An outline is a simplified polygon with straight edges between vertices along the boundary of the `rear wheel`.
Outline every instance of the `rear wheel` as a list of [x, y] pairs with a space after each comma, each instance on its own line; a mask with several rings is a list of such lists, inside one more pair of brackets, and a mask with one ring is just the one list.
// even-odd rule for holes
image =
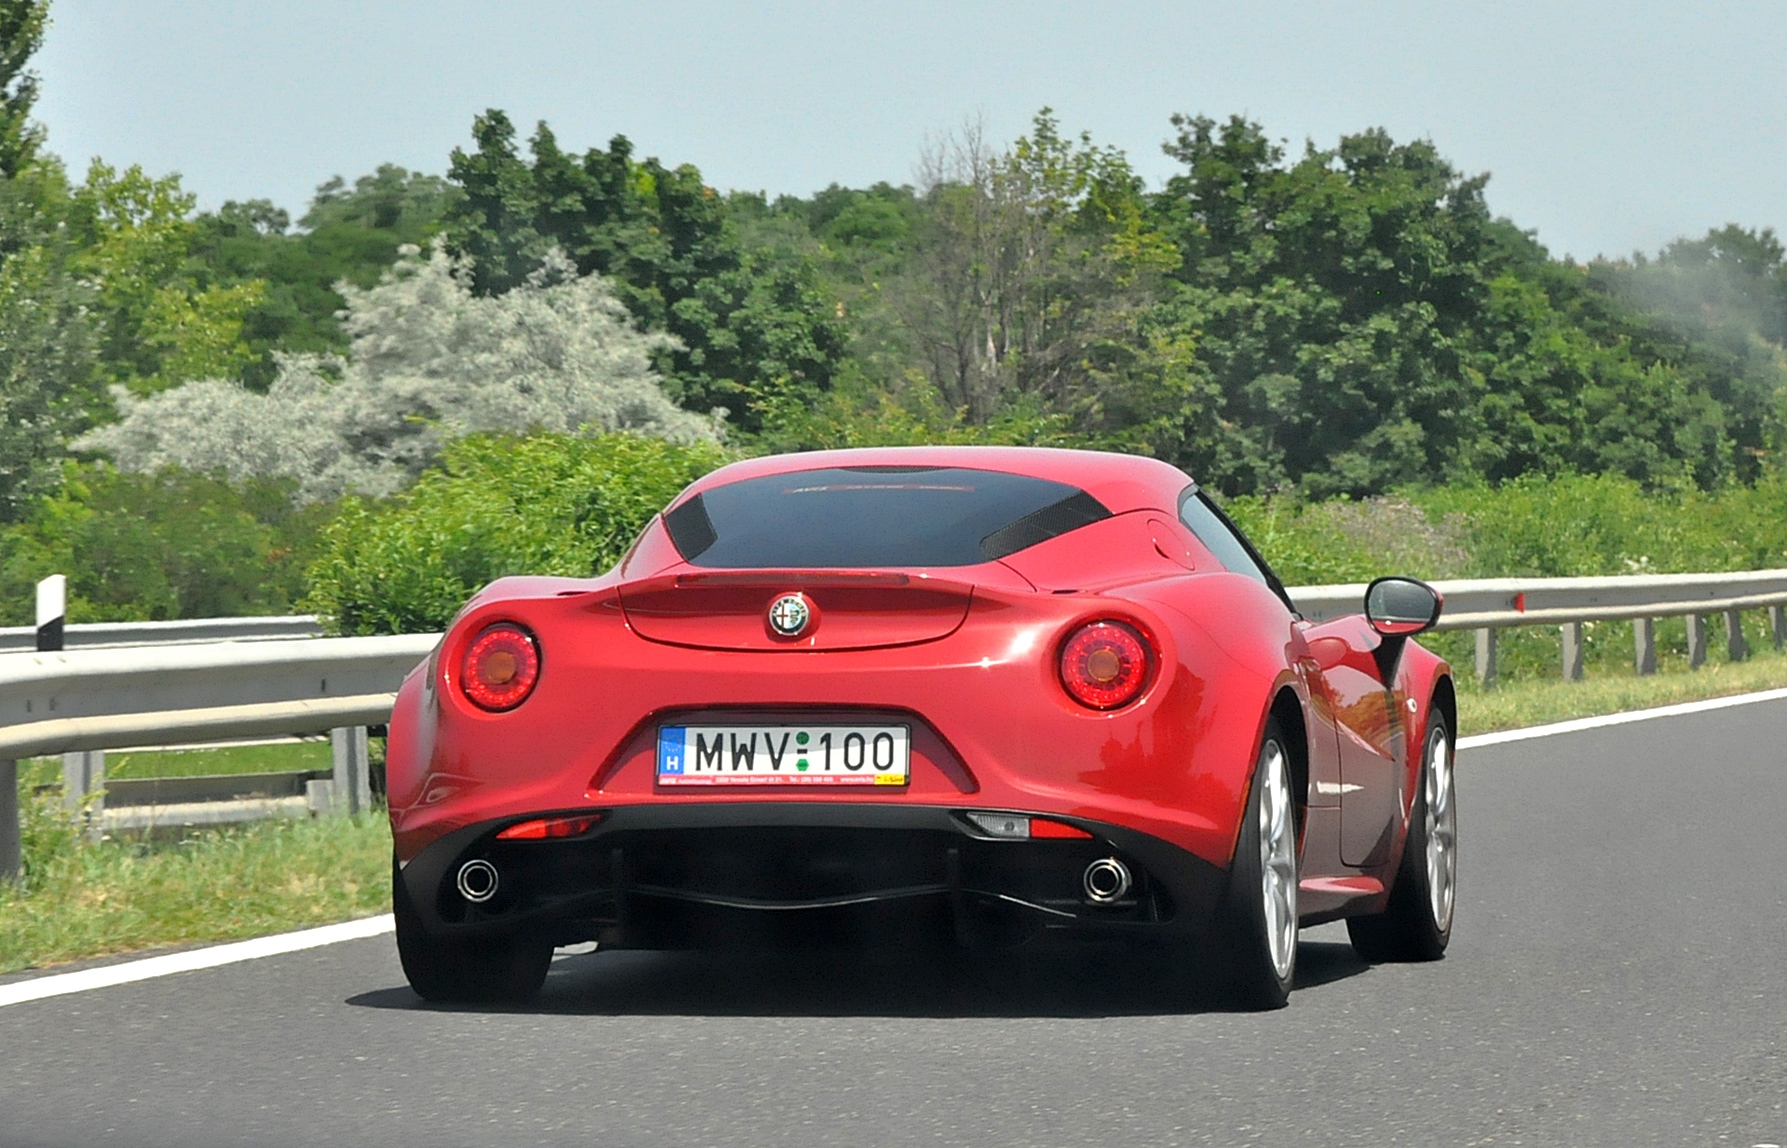
[[1455, 898], [1457, 843], [1453, 759], [1446, 721], [1437, 711], [1431, 716], [1407, 839], [1385, 912], [1347, 919], [1349, 935], [1355, 951], [1368, 962], [1431, 961], [1442, 957], [1449, 942]]
[[1255, 768], [1219, 926], [1219, 941], [1229, 981], [1242, 1002], [1256, 1008], [1273, 1009], [1286, 1005], [1295, 973], [1298, 921], [1298, 889], [1297, 822], [1287, 742], [1275, 718], [1269, 721]]
[[547, 974], [553, 953], [550, 943], [525, 937], [481, 939], [475, 943], [439, 938], [428, 933], [409, 896], [406, 885], [393, 862], [393, 905], [397, 946], [402, 967], [413, 989], [424, 999], [440, 1003], [513, 1003], [525, 1000], [538, 991]]

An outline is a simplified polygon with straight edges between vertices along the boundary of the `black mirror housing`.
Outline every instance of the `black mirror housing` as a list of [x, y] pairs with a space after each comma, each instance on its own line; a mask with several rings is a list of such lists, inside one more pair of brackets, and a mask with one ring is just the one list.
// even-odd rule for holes
[[1443, 597], [1428, 584], [1410, 577], [1392, 576], [1377, 579], [1368, 586], [1364, 600], [1364, 613], [1373, 630], [1386, 637], [1408, 637], [1430, 630], [1438, 621], [1443, 607]]

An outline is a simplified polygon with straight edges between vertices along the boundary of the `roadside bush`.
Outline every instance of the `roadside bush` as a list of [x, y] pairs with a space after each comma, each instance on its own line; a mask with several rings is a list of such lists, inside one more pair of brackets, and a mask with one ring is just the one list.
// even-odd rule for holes
[[1619, 475], [1526, 477], [1495, 486], [1476, 484], [1407, 489], [1387, 497], [1308, 503], [1291, 496], [1238, 497], [1224, 504], [1288, 585], [1361, 581], [1392, 572], [1432, 579], [1522, 576], [1560, 577], [1787, 568], [1787, 475], [1772, 471], [1750, 486], [1734, 484], [1711, 493], [1693, 489], [1647, 493], [1637, 482]]
[[1755, 569], [1787, 566], [1787, 478], [1772, 472], [1752, 486], [1732, 485], [1711, 493], [1693, 489], [1648, 494], [1635, 481], [1616, 475], [1521, 478], [1493, 488], [1485, 486], [1440, 487], [1410, 495], [1433, 518], [1444, 518], [1461, 524], [1473, 576], [1578, 576]]
[[729, 459], [712, 443], [681, 445], [639, 435], [618, 433], [584, 438], [552, 433], [521, 437], [479, 434], [448, 445], [442, 468], [426, 472], [411, 490], [386, 501], [349, 500], [324, 532], [321, 556], [311, 569], [306, 607], [329, 616], [341, 634], [426, 632], [443, 628], [471, 594], [494, 578], [512, 574], [591, 576], [614, 564], [647, 521], [689, 483]]
[[73, 622], [131, 621], [286, 613], [303, 593], [304, 570], [315, 557], [319, 527], [334, 511], [328, 503], [293, 508], [291, 482], [256, 480], [233, 484], [221, 478], [171, 469], [152, 474], [122, 474], [106, 464], [67, 465], [60, 490], [36, 503], [29, 519], [0, 533], [0, 621], [13, 626], [33, 621], [35, 582], [48, 574], [61, 573], [69, 577], [69, 617]]
[[1363, 582], [1391, 572], [1434, 579], [1462, 577], [1472, 563], [1463, 524], [1451, 517], [1434, 517], [1403, 496], [1306, 504], [1289, 495], [1263, 498], [1239, 497], [1223, 505], [1287, 585]]

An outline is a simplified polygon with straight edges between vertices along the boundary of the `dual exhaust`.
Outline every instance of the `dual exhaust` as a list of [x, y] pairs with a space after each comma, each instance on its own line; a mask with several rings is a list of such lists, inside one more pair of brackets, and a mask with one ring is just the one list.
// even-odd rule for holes
[[[1097, 859], [1088, 865], [1082, 874], [1082, 886], [1087, 900], [1096, 904], [1112, 904], [1123, 898], [1131, 889], [1134, 880], [1127, 866], [1116, 857]], [[455, 882], [458, 893], [470, 904], [483, 904], [495, 897], [500, 885], [500, 873], [491, 862], [482, 858], [474, 858], [464, 862], [458, 869]]]

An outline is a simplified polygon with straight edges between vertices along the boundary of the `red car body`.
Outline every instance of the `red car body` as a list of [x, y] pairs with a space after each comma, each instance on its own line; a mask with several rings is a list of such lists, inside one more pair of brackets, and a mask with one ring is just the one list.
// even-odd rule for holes
[[[1457, 728], [1448, 666], [1416, 643], [1382, 636], [1360, 615], [1316, 625], [1300, 619], [1269, 572], [1234, 571], [1186, 522], [1209, 529], [1209, 505], [1182, 471], [1152, 459], [1093, 452], [1020, 448], [877, 448], [761, 458], [730, 465], [698, 481], [650, 524], [615, 570], [595, 579], [505, 577], [477, 594], [452, 623], [435, 655], [403, 683], [388, 732], [387, 783], [401, 894], [429, 938], [514, 937], [658, 948], [750, 934], [756, 920], [781, 937], [822, 911], [883, 904], [929, 905], [965, 939], [1053, 928], [1172, 935], [1198, 934], [1218, 911], [1237, 851], [1252, 777], [1269, 720], [1285, 731], [1300, 841], [1298, 916], [1303, 924], [1384, 910], [1401, 861], [1430, 723]], [[678, 508], [733, 483], [843, 469], [867, 475], [971, 472], [1024, 477], [1072, 487], [1107, 513], [994, 559], [963, 565], [736, 569], [691, 563], [670, 528]], [[668, 786], [657, 773], [659, 730], [670, 725], [897, 722], [910, 730], [910, 781], [896, 786]], [[1113, 709], [1090, 708], [1063, 686], [1062, 645], [1089, 623], [1116, 621], [1143, 640], [1151, 654], [1140, 693]], [[473, 703], [461, 681], [469, 644], [502, 623], [519, 628], [537, 643], [537, 677], [523, 703], [497, 713]], [[782, 640], [764, 621], [773, 600], [800, 593], [814, 616], [799, 640]], [[492, 864], [503, 893], [477, 905], [460, 896], [455, 877], [470, 859]], [[1122, 897], [1093, 901], [1081, 877], [1100, 858], [1120, 859], [1128, 877]], [[968, 815], [979, 811], [1037, 818], [1032, 839], [996, 840]], [[551, 835], [499, 840], [501, 831], [554, 818]]]

